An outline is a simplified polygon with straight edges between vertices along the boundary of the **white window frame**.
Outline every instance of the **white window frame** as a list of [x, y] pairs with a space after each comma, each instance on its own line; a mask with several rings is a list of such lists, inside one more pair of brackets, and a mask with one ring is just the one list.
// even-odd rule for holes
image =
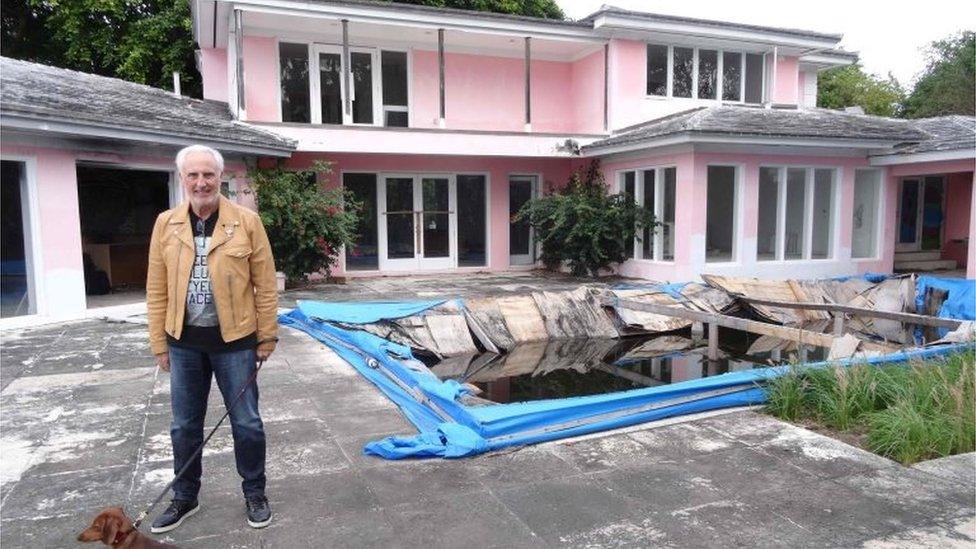
[[[382, 47], [378, 47], [379, 71], [379, 79], [381, 118], [378, 125], [385, 127], [400, 128], [397, 126], [386, 126], [386, 112], [407, 112], [407, 128], [411, 127], [412, 116], [410, 110], [410, 108], [413, 103], [411, 84], [413, 80], [413, 71], [411, 50], [406, 48]], [[382, 56], [383, 52], [393, 52], [404, 53], [406, 57], [406, 81], [407, 106], [393, 105], [387, 105], [383, 100], [382, 92], [383, 88], [382, 75]]]
[[[839, 212], [839, 184], [842, 173], [840, 168], [836, 166], [798, 165], [768, 165], [764, 164], [759, 166], [758, 174], [764, 169], [773, 169], [777, 171], [776, 242], [776, 254], [774, 259], [766, 260], [757, 260], [757, 263], [767, 264], [779, 262], [791, 264], [802, 261], [835, 261], [838, 256]], [[804, 194], [803, 228], [802, 257], [794, 259], [785, 259], [786, 235], [787, 190], [787, 173], [791, 170], [804, 170]], [[828, 228], [828, 255], [824, 258], [812, 258], [813, 229], [815, 187], [815, 170], [828, 170], [832, 173], [830, 189], [830, 222]], [[759, 206], [758, 201], [756, 211], [758, 216]], [[756, 251], [758, 259], [758, 238]]]
[[22, 163], [20, 186], [20, 194], [22, 219], [21, 220], [24, 236], [25, 266], [28, 289], [29, 308], [27, 314], [9, 318], [14, 319], [41, 316], [47, 313], [48, 309], [43, 251], [40, 215], [40, 205], [37, 156], [4, 153], [0, 155], [0, 160]]
[[[854, 180], [854, 193], [855, 199], [852, 205], [852, 217], [854, 213], [853, 207], [856, 203], [857, 172], [874, 172], [876, 176], [875, 180], [871, 182], [874, 187], [876, 215], [873, 229], [874, 233], [872, 253], [866, 256], [858, 257], [854, 256], [854, 246], [853, 242], [854, 236], [854, 225], [852, 219], [851, 230], [851, 258], [855, 261], [875, 261], [881, 259], [881, 240], [884, 229], [884, 217], [883, 213], [885, 196], [885, 172], [879, 168], [856, 168]], [[896, 216], [896, 224], [900, 218]]]
[[[615, 172], [616, 190], [618, 194], [624, 194], [624, 182], [625, 174], [633, 172], [635, 174], [634, 181], [634, 200], [640, 207], [644, 204], [644, 172], [649, 171], [654, 171], [654, 210], [653, 214], [656, 221], [664, 219], [665, 170], [674, 169], [677, 175], [677, 166], [673, 164], [663, 164], [624, 169]], [[653, 238], [653, 257], [648, 258], [643, 256], [643, 246], [639, 235], [635, 234], [632, 260], [670, 264], [674, 263], [675, 232], [672, 227], [672, 259], [663, 259], [663, 249], [664, 237], [663, 230], [655, 230]], [[676, 180], [675, 199], [675, 213], [677, 210], [677, 182]]]
[[[738, 50], [677, 45], [677, 47], [693, 50], [692, 86], [692, 97], [677, 97], [673, 96], [674, 84], [674, 51], [675, 45], [656, 42], [644, 42], [644, 90], [645, 98], [652, 99], [676, 99], [710, 101], [734, 104], [745, 104], [746, 76], [746, 56], [749, 52]], [[650, 45], [667, 47], [667, 59], [666, 68], [667, 74], [666, 95], [647, 94], [647, 48]], [[715, 51], [717, 55], [717, 63], [716, 96], [711, 98], [702, 98], [698, 96], [699, 70], [700, 50]], [[740, 73], [739, 100], [723, 100], [724, 82], [724, 53], [734, 53], [739, 55]], [[767, 82], [765, 54], [763, 53], [763, 64], [761, 88], [764, 98]]]

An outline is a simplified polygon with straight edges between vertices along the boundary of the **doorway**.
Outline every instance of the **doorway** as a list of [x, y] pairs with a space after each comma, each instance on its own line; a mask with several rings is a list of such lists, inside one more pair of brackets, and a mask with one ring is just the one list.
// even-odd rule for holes
[[170, 207], [171, 172], [86, 165], [78, 165], [77, 171], [79, 213], [81, 228], [84, 274], [88, 308], [138, 302], [144, 300], [149, 243], [156, 217]]
[[25, 162], [4, 160], [0, 163], [2, 171], [0, 175], [0, 225], [0, 241], [0, 298], [0, 318], [4, 318], [27, 315], [36, 313], [36, 293], [31, 252], [26, 166]]
[[378, 197], [381, 206], [379, 222], [381, 270], [412, 271], [449, 269], [456, 266], [456, 178], [452, 175], [418, 174], [384, 174], [381, 180]]
[[895, 250], [902, 252], [925, 251], [936, 251], [942, 249], [942, 232], [945, 209], [945, 178], [941, 176], [925, 176], [927, 177], [908, 178], [901, 180], [899, 190], [898, 217], [898, 237]]

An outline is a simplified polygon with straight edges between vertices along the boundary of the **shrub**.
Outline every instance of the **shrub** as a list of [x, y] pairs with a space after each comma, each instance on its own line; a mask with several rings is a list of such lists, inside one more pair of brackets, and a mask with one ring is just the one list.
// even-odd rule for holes
[[637, 206], [631, 196], [608, 194], [597, 160], [574, 172], [565, 188], [538, 199], [530, 200], [516, 216], [517, 220], [525, 219], [534, 229], [536, 237], [541, 246], [541, 260], [546, 267], [552, 270], [558, 269], [565, 263], [575, 276], [597, 276], [600, 270], [624, 261], [631, 256], [635, 235], [641, 234], [644, 228], [654, 229], [656, 225], [651, 212]]
[[309, 171], [288, 171], [279, 167], [253, 170], [248, 174], [256, 191], [259, 212], [268, 234], [278, 270], [284, 272], [290, 282], [306, 281], [309, 274], [323, 271], [327, 274], [332, 266], [336, 264], [341, 247], [354, 245], [358, 216], [361, 206], [343, 188], [323, 190], [315, 178], [318, 173], [330, 174], [331, 170], [329, 164], [318, 162]]

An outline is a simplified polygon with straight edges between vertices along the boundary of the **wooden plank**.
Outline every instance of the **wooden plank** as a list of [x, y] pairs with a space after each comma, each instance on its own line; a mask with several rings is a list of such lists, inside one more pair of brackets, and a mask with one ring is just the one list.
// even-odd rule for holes
[[532, 292], [532, 297], [544, 323], [550, 339], [562, 339], [587, 336], [587, 327], [577, 311], [576, 304], [566, 292], [544, 292]]
[[[664, 315], [668, 315], [689, 320], [716, 324], [720, 326], [765, 335], [769, 335], [783, 339], [811, 345], [830, 348], [835, 337], [828, 334], [817, 333], [797, 328], [781, 326], [753, 320], [740, 318], [714, 313], [708, 313], [671, 306], [622, 300], [604, 299], [604, 305], [639, 310]], [[863, 345], [865, 349], [891, 352], [891, 348], [864, 340]]]
[[497, 305], [504, 319], [507, 328], [516, 343], [535, 341], [540, 341], [548, 339], [548, 333], [542, 317], [531, 296], [511, 296], [497, 299]]
[[[483, 332], [485, 337], [500, 351], [507, 351], [517, 344], [506, 326], [505, 320], [498, 306], [497, 298], [473, 298], [465, 301], [465, 306], [471, 317], [476, 319], [479, 330]], [[482, 336], [476, 332], [480, 340]]]
[[912, 324], [937, 327], [955, 328], [962, 324], [960, 320], [918, 314], [876, 310], [853, 306], [829, 303], [785, 302], [735, 295], [736, 298], [749, 303], [801, 310], [815, 310], [845, 313], [858, 316], [887, 319]]
[[458, 314], [428, 315], [424, 317], [430, 333], [439, 353], [446, 357], [477, 353], [478, 350], [473, 341], [467, 323], [462, 315]]

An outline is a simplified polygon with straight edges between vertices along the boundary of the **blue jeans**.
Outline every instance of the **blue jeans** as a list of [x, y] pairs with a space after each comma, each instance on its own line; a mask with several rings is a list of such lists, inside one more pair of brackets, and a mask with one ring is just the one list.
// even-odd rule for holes
[[[170, 362], [172, 420], [171, 433], [174, 458], [174, 473], [180, 471], [204, 439], [204, 424], [212, 377], [216, 377], [225, 405], [228, 409], [256, 369], [256, 354], [254, 349], [212, 353], [171, 346], [169, 350]], [[258, 408], [258, 390], [256, 379], [230, 411], [237, 471], [242, 478], [242, 488], [245, 497], [264, 495], [266, 481], [265, 472], [266, 440]], [[174, 483], [174, 499], [195, 501], [200, 490], [202, 470], [201, 457], [198, 455], [181, 478]]]

